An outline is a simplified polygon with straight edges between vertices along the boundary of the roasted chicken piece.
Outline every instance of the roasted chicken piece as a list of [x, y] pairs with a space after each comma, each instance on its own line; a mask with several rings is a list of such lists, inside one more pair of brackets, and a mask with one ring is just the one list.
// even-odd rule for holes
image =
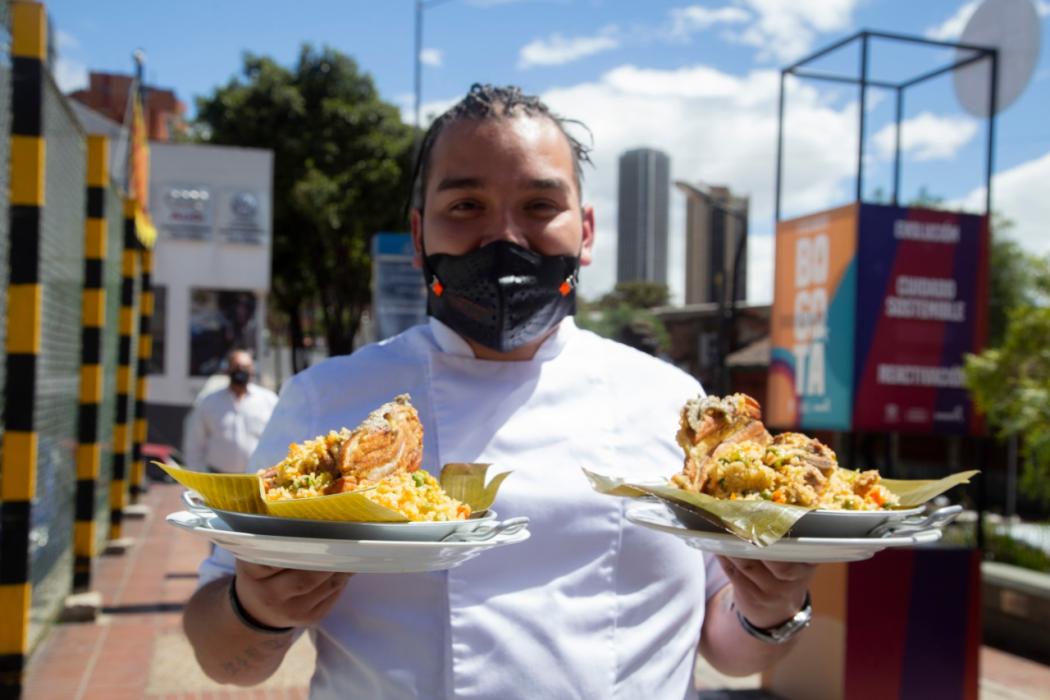
[[364, 485], [375, 483], [397, 472], [411, 473], [419, 470], [422, 460], [423, 428], [408, 395], [400, 395], [370, 413], [362, 423], [352, 431], [345, 428], [290, 446], [288, 455], [281, 463], [260, 472], [268, 501], [336, 494], [354, 490]]
[[411, 405], [409, 396], [404, 394], [374, 410], [356, 430], [343, 442], [338, 455], [338, 466], [343, 480], [356, 483], [375, 482], [397, 471], [414, 472], [420, 468], [422, 460], [423, 431], [416, 409]]
[[748, 441], [763, 447], [771, 442], [772, 438], [761, 421], [761, 409], [758, 402], [747, 394], [738, 393], [722, 398], [710, 396], [704, 396], [688, 401], [681, 411], [679, 430], [676, 439], [685, 452], [685, 461], [682, 472], [672, 477], [672, 482], [681, 489], [696, 492], [703, 491], [714, 465], [714, 452], [718, 446]]

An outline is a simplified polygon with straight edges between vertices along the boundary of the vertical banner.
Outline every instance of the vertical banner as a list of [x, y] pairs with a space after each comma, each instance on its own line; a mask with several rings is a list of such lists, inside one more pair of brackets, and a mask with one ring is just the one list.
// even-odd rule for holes
[[772, 354], [765, 421], [776, 428], [847, 430], [850, 426], [853, 394], [854, 318], [856, 295], [857, 206], [851, 205], [814, 215], [779, 223], [776, 231], [774, 300], [771, 321]]
[[860, 211], [858, 258], [866, 262], [859, 269], [858, 280], [854, 428], [870, 430], [964, 434], [977, 429], [973, 407], [963, 383], [963, 355], [983, 348], [986, 336], [988, 258], [988, 230], [986, 217], [931, 210], [863, 204]]
[[376, 233], [372, 239], [372, 306], [375, 323], [376, 340], [381, 340], [398, 334], [412, 326], [426, 322], [426, 290], [421, 270], [413, 267], [414, 249], [410, 233]]

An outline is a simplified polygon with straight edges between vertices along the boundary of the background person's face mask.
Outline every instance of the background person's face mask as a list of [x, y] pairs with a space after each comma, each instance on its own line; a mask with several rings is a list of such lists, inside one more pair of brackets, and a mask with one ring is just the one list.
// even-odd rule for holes
[[247, 370], [241, 369], [233, 370], [229, 375], [231, 384], [239, 386], [247, 386], [250, 380], [250, 374]]
[[496, 241], [464, 255], [439, 254], [425, 255], [423, 269], [428, 291], [428, 313], [462, 336], [498, 352], [512, 351], [541, 337], [567, 316], [574, 313], [579, 264], [579, 257], [541, 255], [509, 241]]

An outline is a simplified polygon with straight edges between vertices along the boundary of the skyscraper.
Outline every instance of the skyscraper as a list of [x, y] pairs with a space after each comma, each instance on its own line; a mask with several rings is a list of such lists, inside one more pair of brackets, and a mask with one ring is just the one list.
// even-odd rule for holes
[[[749, 198], [734, 196], [727, 187], [702, 188], [679, 181], [676, 185], [687, 197], [686, 236], [686, 281], [685, 304], [716, 303], [729, 300], [733, 294], [733, 268], [741, 241], [746, 241]], [[740, 301], [746, 299], [747, 277], [747, 253], [746, 248], [740, 250], [739, 271], [740, 277], [735, 286], [735, 300]]]
[[667, 284], [667, 261], [670, 173], [670, 160], [667, 154], [653, 149], [641, 148], [625, 152], [619, 159], [618, 225], [618, 251], [617, 282], [644, 281]]

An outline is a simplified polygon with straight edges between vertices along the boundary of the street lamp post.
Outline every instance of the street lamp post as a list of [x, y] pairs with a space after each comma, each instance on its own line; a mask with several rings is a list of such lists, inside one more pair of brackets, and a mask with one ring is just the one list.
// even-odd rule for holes
[[418, 146], [419, 136], [419, 130], [421, 126], [421, 117], [420, 113], [421, 107], [422, 72], [421, 56], [423, 39], [423, 11], [444, 3], [450, 0], [415, 0], [415, 10], [414, 14], [415, 20], [414, 61], [414, 125], [416, 129], [416, 140]]

